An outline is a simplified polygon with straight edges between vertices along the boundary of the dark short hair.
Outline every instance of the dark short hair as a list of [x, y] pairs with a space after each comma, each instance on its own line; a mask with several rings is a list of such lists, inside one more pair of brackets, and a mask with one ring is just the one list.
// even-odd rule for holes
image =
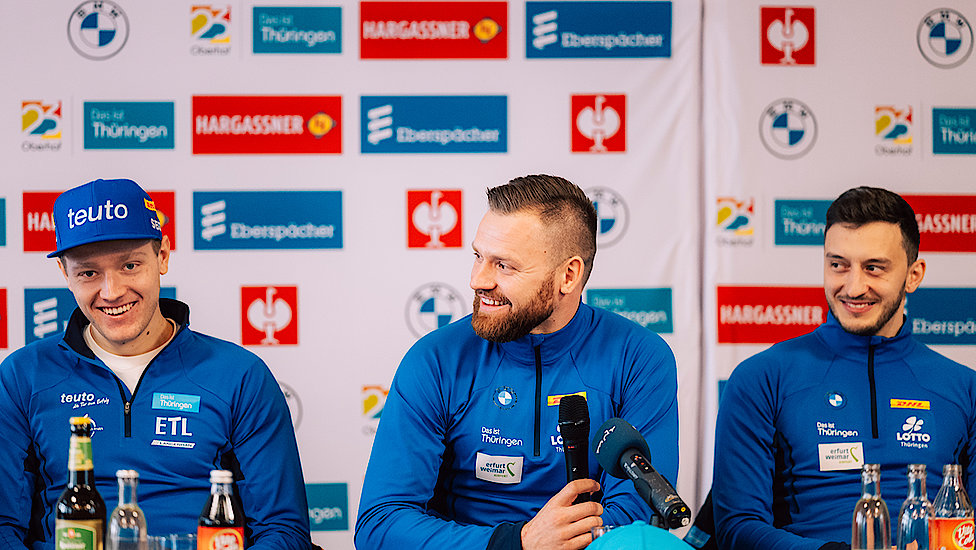
[[825, 232], [833, 225], [839, 223], [858, 227], [873, 222], [885, 222], [899, 225], [903, 238], [903, 245], [910, 264], [917, 261], [920, 241], [920, 234], [916, 216], [912, 208], [900, 195], [880, 188], [862, 186], [845, 191], [827, 209]]
[[529, 211], [538, 215], [542, 223], [553, 230], [554, 242], [566, 259], [577, 254], [583, 259], [584, 267], [582, 281], [585, 286], [591, 271], [596, 252], [597, 215], [593, 203], [579, 187], [564, 178], [548, 175], [530, 175], [513, 179], [507, 183], [487, 190], [489, 207], [494, 213], [507, 214]]

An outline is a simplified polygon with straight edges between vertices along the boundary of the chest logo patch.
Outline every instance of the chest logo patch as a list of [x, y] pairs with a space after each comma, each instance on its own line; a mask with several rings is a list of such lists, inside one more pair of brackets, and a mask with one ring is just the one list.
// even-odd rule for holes
[[507, 456], [498, 456], [490, 455], [478, 452], [476, 462], [476, 478], [482, 480], [493, 483], [506, 484], [516, 484], [521, 482], [524, 458], [520, 456], [519, 457]]
[[864, 462], [863, 445], [861, 442], [851, 443], [846, 442], [842, 443], [833, 443], [819, 444], [818, 448], [820, 471], [828, 471], [849, 470], [862, 469]]
[[897, 409], [906, 409], [927, 410], [931, 410], [930, 401], [924, 400], [898, 399], [890, 399], [890, 408]]
[[493, 402], [494, 401], [495, 405], [504, 410], [507, 410], [513, 408], [517, 402], [517, 397], [515, 391], [511, 387], [503, 386], [495, 389]]
[[844, 407], [847, 401], [844, 395], [838, 392], [830, 392], [825, 395], [825, 401], [828, 406], [839, 409]]

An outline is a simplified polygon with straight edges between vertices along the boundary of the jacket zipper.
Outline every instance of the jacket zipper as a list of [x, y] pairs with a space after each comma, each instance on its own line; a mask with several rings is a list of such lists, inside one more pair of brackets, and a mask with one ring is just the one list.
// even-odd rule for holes
[[142, 380], [149, 367], [155, 359], [154, 357], [153, 359], [143, 370], [130, 399], [127, 399], [125, 393], [123, 384], [117, 375], [116, 377], [117, 384], [124, 404], [124, 438], [131, 438], [131, 409], [136, 393], [139, 389]]
[[535, 395], [535, 407], [534, 430], [534, 456], [538, 457], [541, 453], [540, 447], [541, 429], [541, 392], [542, 374], [541, 351], [541, 346], [534, 347], [535, 357], [536, 376]]
[[874, 355], [875, 349], [875, 345], [869, 345], [868, 368], [868, 373], [870, 388], [871, 420], [872, 424], [872, 436], [874, 440], [879, 438], [878, 420], [877, 399], [877, 395], [875, 383]]

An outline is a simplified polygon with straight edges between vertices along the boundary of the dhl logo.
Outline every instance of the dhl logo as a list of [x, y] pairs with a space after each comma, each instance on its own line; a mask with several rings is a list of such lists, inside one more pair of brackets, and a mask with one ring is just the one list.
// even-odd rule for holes
[[572, 394], [556, 395], [551, 395], [547, 396], [547, 406], [558, 406], [562, 398], [571, 395], [579, 395], [586, 398], [586, 391], [581, 391]]
[[897, 399], [890, 399], [890, 407], [894, 409], [909, 409], [930, 410], [930, 402], [921, 400]]

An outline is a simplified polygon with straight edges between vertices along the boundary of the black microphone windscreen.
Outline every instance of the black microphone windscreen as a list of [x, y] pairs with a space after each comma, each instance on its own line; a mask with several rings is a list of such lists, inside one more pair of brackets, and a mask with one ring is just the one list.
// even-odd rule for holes
[[646, 441], [636, 428], [626, 421], [619, 418], [611, 418], [602, 424], [594, 434], [591, 444], [592, 449], [603, 469], [612, 476], [623, 479], [628, 479], [627, 474], [619, 464], [621, 455], [629, 449], [635, 449], [641, 452], [647, 460], [651, 460], [650, 452]]
[[560, 433], [564, 440], [568, 439], [575, 440], [586, 440], [589, 435], [589, 417], [588, 408], [586, 400], [582, 395], [566, 395], [560, 399], [559, 408], [559, 421]]

